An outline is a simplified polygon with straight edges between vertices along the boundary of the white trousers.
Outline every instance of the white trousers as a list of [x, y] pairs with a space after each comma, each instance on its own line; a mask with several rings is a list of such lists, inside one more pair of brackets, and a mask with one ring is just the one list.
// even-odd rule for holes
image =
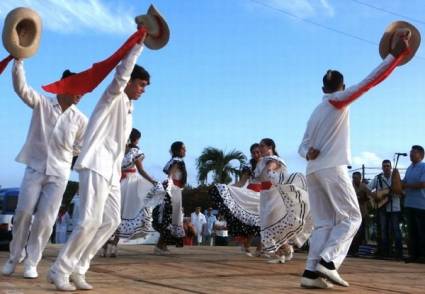
[[52, 271], [63, 276], [68, 276], [73, 273], [85, 274], [89, 268], [91, 259], [95, 256], [97, 252], [106, 242], [116, 230], [121, 220], [120, 213], [121, 194], [119, 185], [111, 185], [105, 178], [93, 171], [86, 169], [79, 171], [80, 189], [80, 215], [79, 220], [68, 240], [61, 250], [55, 262], [52, 267]]
[[333, 262], [337, 269], [340, 267], [347, 254], [351, 243], [360, 225], [362, 220], [357, 197], [348, 173], [346, 166], [338, 166], [317, 171], [307, 176], [307, 181], [310, 204], [310, 210], [314, 225], [314, 229], [309, 242], [310, 246], [307, 260], [306, 269], [311, 271], [315, 271], [316, 266], [322, 257], [327, 262]]
[[[27, 167], [21, 184], [16, 211], [14, 216], [12, 234], [13, 232], [13, 238], [10, 244], [10, 255], [9, 259], [16, 263], [19, 261], [22, 252], [26, 245], [27, 257], [24, 264], [36, 267], [42, 257], [42, 253], [51, 235], [54, 223], [55, 223], [67, 183], [66, 179], [53, 176], [48, 176], [35, 170], [30, 167]], [[34, 220], [31, 219], [34, 214]]]

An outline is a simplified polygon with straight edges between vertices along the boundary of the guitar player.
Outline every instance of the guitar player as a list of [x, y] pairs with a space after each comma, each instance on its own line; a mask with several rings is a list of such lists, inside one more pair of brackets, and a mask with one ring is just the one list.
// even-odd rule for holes
[[[382, 173], [376, 176], [369, 184], [369, 189], [373, 191], [373, 195], [377, 209], [377, 219], [379, 224], [381, 237], [378, 241], [378, 250], [377, 255], [380, 257], [394, 257], [397, 259], [403, 259], [402, 248], [402, 237], [400, 227], [401, 219], [400, 200], [400, 196], [391, 192], [391, 180], [392, 168], [390, 160], [387, 159], [382, 161]], [[395, 255], [392, 254], [392, 246], [391, 235], [395, 245]]]

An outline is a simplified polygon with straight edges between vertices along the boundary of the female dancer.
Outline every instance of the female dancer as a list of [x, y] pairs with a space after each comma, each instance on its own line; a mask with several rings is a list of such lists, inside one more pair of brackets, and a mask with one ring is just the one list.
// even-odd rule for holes
[[184, 143], [176, 140], [171, 146], [170, 151], [172, 157], [165, 166], [163, 170], [168, 177], [166, 183], [166, 194], [163, 202], [154, 209], [153, 214], [153, 227], [160, 233], [160, 237], [155, 248], [155, 254], [164, 254], [168, 252], [167, 245], [170, 242], [175, 242], [176, 246], [181, 247], [183, 246], [183, 237], [185, 236], [185, 232], [183, 226], [182, 195], [182, 190], [187, 181], [187, 173], [183, 159], [186, 153], [186, 149]]
[[144, 170], [142, 162], [144, 158], [144, 154], [139, 150], [138, 143], [142, 134], [137, 129], [133, 128], [130, 134], [122, 164], [121, 189], [121, 213], [122, 221], [116, 232], [106, 244], [103, 248], [102, 255], [106, 257], [108, 254], [112, 257], [116, 257], [117, 251], [117, 245], [120, 238], [133, 239], [143, 237], [150, 232], [154, 231], [151, 225], [152, 222], [151, 217], [152, 210], [147, 206], [148, 194], [152, 194], [157, 182]]
[[[230, 234], [238, 237], [246, 255], [252, 256], [249, 247], [254, 236], [259, 234], [260, 228], [259, 206], [260, 202], [260, 184], [256, 182], [253, 176], [253, 172], [261, 157], [261, 155], [258, 143], [253, 143], [250, 148], [251, 157], [249, 165], [243, 167], [241, 177], [238, 183], [234, 185], [217, 184], [213, 186], [209, 193], [214, 202], [216, 207], [224, 214]], [[260, 255], [261, 249], [261, 243], [257, 248], [256, 255]]]
[[299, 173], [289, 175], [286, 164], [278, 155], [274, 141], [268, 138], [260, 140], [260, 150], [263, 157], [257, 165], [254, 175], [257, 180], [261, 182], [260, 203], [261, 237], [263, 248], [266, 252], [274, 253], [277, 258], [269, 262], [274, 263], [283, 263], [287, 260], [292, 259], [293, 249], [290, 243], [296, 244], [300, 248], [308, 238], [312, 228], [309, 213], [309, 208], [308, 195], [306, 190], [305, 177]]

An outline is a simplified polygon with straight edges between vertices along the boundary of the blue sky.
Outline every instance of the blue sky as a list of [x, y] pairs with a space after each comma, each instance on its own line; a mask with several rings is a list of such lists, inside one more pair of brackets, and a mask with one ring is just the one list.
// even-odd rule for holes
[[[212, 146], [228, 151], [236, 149], [248, 154], [250, 145], [264, 137], [272, 137], [276, 142], [280, 153], [292, 171], [305, 171], [305, 162], [296, 153], [310, 114], [321, 99], [321, 78], [327, 69], [338, 69], [344, 74], [346, 86], [358, 82], [381, 62], [377, 44], [388, 24], [399, 19], [411, 21], [421, 32], [425, 27], [425, 6], [422, 1], [348, 0], [216, 0], [210, 1], [188, 0], [183, 1], [53, 0], [1, 0], [0, 5], [0, 24], [9, 10], [19, 6], [30, 6], [41, 14], [43, 22], [42, 40], [37, 54], [25, 61], [28, 83], [42, 93], [41, 85], [56, 81], [66, 67], [76, 71], [84, 70], [94, 62], [104, 59], [117, 49], [135, 29], [133, 17], [146, 11], [150, 3], [154, 3], [166, 18], [171, 29], [170, 43], [164, 49], [157, 51], [145, 50], [138, 61], [152, 74], [151, 84], [142, 98], [135, 103], [134, 126], [142, 132], [141, 148], [146, 154], [145, 165], [147, 170], [159, 179], [163, 178], [161, 169], [169, 157], [169, 145], [176, 140], [185, 141], [187, 148], [187, 161], [190, 183], [196, 184], [195, 160], [206, 146]], [[408, 152], [412, 144], [425, 145], [423, 112], [425, 108], [425, 54], [423, 48], [419, 48], [417, 55], [411, 62], [397, 69], [387, 80], [355, 102], [351, 108], [351, 123], [353, 166], [378, 166], [383, 158], [392, 159], [394, 152]], [[0, 129], [0, 186], [19, 186], [25, 166], [13, 161], [25, 140], [32, 112], [12, 91], [10, 65], [0, 77]], [[78, 106], [88, 117], [111, 77], [107, 78], [94, 92], [85, 96]], [[407, 158], [400, 160], [400, 166], [407, 166], [409, 162]], [[6, 49], [1, 48], [0, 59], [7, 55]], [[74, 172], [71, 178], [78, 179]]]

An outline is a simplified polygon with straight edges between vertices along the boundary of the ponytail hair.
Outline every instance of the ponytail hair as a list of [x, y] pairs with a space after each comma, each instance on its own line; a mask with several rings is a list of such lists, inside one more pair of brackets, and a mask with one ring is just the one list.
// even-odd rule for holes
[[140, 139], [141, 135], [140, 131], [135, 128], [133, 128], [130, 134], [128, 141], [128, 146], [132, 148], [137, 148], [139, 147], [132, 142], [134, 142], [139, 139]]

